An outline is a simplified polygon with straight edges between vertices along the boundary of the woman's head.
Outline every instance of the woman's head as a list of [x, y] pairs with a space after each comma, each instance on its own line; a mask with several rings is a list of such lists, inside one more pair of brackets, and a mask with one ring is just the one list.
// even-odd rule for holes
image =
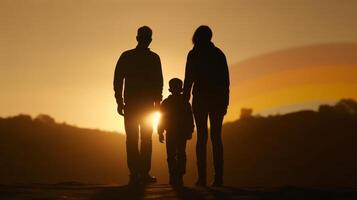
[[212, 36], [212, 31], [209, 27], [205, 25], [202, 25], [198, 27], [194, 33], [192, 40], [192, 41], [194, 45], [207, 44], [211, 42]]

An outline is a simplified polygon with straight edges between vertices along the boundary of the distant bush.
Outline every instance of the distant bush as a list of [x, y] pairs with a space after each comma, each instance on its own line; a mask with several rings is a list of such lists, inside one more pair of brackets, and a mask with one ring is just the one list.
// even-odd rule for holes
[[34, 120], [36, 122], [38, 122], [50, 124], [54, 124], [55, 122], [54, 118], [53, 118], [50, 116], [45, 114], [41, 114], [37, 116]]

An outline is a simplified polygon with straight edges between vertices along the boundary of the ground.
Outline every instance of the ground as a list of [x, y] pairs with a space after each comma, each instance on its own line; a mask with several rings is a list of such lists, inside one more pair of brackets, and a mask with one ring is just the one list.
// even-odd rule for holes
[[0, 199], [3, 200], [53, 200], [93, 200], [132, 199], [219, 199], [255, 200], [272, 200], [279, 199], [296, 200], [330, 199], [343, 200], [357, 200], [357, 189], [346, 188], [344, 189], [312, 189], [292, 187], [272, 188], [244, 188], [224, 187], [220, 188], [200, 187], [184, 187], [180, 189], [175, 189], [168, 185], [164, 184], [154, 184], [139, 188], [134, 188], [126, 186], [104, 185], [96, 185], [68, 184], [63, 184], [47, 185], [43, 184], [27, 185], [0, 185]]

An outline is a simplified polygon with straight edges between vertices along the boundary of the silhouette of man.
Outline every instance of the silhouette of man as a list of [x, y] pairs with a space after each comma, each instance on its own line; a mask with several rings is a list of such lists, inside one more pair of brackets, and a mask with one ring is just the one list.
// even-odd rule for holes
[[[155, 109], [158, 109], [162, 98], [163, 79], [160, 59], [158, 55], [150, 50], [148, 47], [152, 40], [152, 31], [148, 26], [143, 26], [138, 29], [136, 38], [138, 43], [135, 49], [125, 51], [120, 57], [116, 66], [114, 78], [114, 88], [116, 101], [118, 106], [117, 110], [120, 115], [124, 116], [124, 120], [126, 135], [126, 140], [127, 162], [130, 173], [129, 185], [134, 184], [156, 182], [156, 178], [150, 175], [152, 147], [152, 134], [153, 130], [152, 123], [148, 119]], [[139, 134], [140, 136], [140, 150], [138, 147]]]
[[223, 186], [223, 147], [221, 133], [223, 118], [226, 113], [229, 102], [229, 75], [227, 62], [224, 53], [211, 42], [212, 32], [208, 26], [199, 26], [193, 36], [193, 41], [194, 47], [188, 54], [186, 66], [184, 85], [184, 95], [188, 101], [190, 98], [191, 88], [193, 87], [192, 91], [193, 97], [192, 105], [197, 131], [197, 139], [196, 150], [198, 173], [198, 179], [195, 185], [206, 186], [206, 147], [208, 136], [207, 120], [210, 119], [210, 137], [212, 142], [214, 166], [215, 172], [213, 186]]

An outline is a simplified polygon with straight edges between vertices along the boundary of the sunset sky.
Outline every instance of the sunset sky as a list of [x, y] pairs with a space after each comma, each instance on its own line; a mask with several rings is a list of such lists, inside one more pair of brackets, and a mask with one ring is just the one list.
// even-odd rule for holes
[[296, 110], [314, 108], [321, 103], [332, 103], [343, 97], [357, 98], [357, 1], [352, 0], [180, 0], [17, 0], [0, 0], [0, 116], [4, 117], [21, 113], [29, 114], [33, 116], [43, 113], [51, 115], [58, 121], [85, 127], [123, 131], [123, 119], [116, 114], [116, 106], [112, 84], [115, 65], [121, 53], [136, 46], [136, 29], [144, 24], [153, 28], [153, 41], [150, 48], [161, 56], [165, 84], [164, 96], [168, 96], [167, 83], [173, 77], [183, 78], [187, 53], [192, 47], [191, 38], [194, 31], [201, 24], [209, 25], [213, 30], [213, 42], [225, 52], [231, 72], [231, 103], [226, 120], [230, 121], [239, 118], [240, 107], [249, 107], [254, 109], [256, 114], [270, 114], [283, 113]]

